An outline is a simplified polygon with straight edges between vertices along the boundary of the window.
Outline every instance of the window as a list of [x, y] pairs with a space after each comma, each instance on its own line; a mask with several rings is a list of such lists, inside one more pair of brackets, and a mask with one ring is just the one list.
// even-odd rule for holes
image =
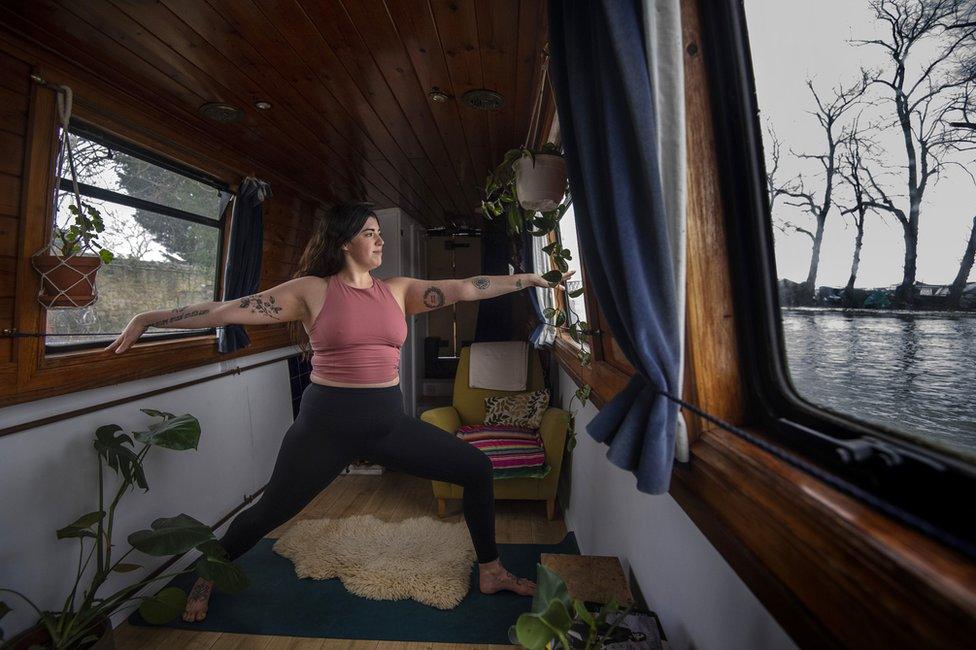
[[[56, 335], [47, 337], [47, 351], [56, 352], [98, 346], [116, 338], [112, 335], [91, 337], [92, 333], [121, 331], [135, 313], [163, 308], [173, 302], [185, 304], [217, 300], [220, 252], [224, 222], [223, 213], [231, 196], [224, 185], [85, 127], [73, 127], [69, 130], [81, 200], [96, 207], [104, 218], [105, 230], [99, 237], [100, 243], [115, 254], [114, 260], [100, 269], [97, 278], [98, 300], [89, 307], [47, 310], [47, 331]], [[75, 201], [68, 165], [64, 163], [57, 191], [57, 224], [62, 226], [72, 218], [67, 208]], [[171, 330], [147, 333], [143, 339], [181, 337], [213, 330]]]
[[[764, 0], [748, 0], [702, 15], [715, 49], [707, 59], [711, 69], [722, 182], [727, 199], [734, 289], [746, 383], [775, 441], [819, 465], [843, 483], [885, 504], [886, 511], [968, 553], [976, 550], [976, 520], [958, 498], [976, 488], [976, 423], [972, 415], [976, 331], [971, 312], [948, 312], [948, 293], [954, 281], [966, 295], [975, 278], [960, 263], [969, 234], [968, 198], [955, 189], [969, 182], [964, 163], [971, 133], [951, 124], [970, 121], [964, 113], [973, 87], [964, 78], [976, 58], [972, 22], [961, 15], [919, 16], [955, 4], [862, 0], [787, 6]], [[938, 27], [909, 43], [897, 22]], [[908, 52], [903, 74], [891, 52]], [[906, 152], [903, 119], [915, 144]], [[903, 216], [921, 210], [919, 221], [902, 223]], [[907, 104], [892, 96], [911, 97]]]

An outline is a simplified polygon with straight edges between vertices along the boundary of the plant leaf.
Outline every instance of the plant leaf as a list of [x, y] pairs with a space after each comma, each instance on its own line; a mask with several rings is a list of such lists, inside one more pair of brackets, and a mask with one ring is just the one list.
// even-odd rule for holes
[[226, 560], [215, 559], [208, 557], [202, 557], [197, 562], [195, 566], [197, 573], [208, 580], [212, 580], [220, 591], [233, 594], [241, 592], [251, 583], [240, 567]]
[[173, 450], [184, 450], [197, 448], [201, 432], [199, 420], [191, 415], [185, 414], [180, 416], [168, 418], [162, 422], [151, 426], [149, 431], [139, 432], [132, 432], [137, 441]]
[[181, 554], [214, 537], [212, 530], [207, 526], [185, 514], [181, 514], [175, 517], [158, 519], [151, 523], [151, 530], [136, 531], [128, 536], [128, 542], [139, 551], [156, 556], [163, 556]]
[[523, 613], [518, 618], [515, 626], [518, 643], [519, 643], [529, 650], [539, 650], [545, 647], [548, 642], [555, 636], [550, 628], [538, 613]]
[[125, 573], [130, 572], [137, 569], [142, 568], [142, 565], [133, 564], [127, 563], [120, 563], [114, 567], [113, 571], [121, 573]]
[[182, 589], [175, 587], [167, 587], [152, 597], [142, 601], [138, 609], [143, 618], [148, 622], [157, 625], [162, 625], [174, 619], [184, 611], [186, 606], [187, 596]]

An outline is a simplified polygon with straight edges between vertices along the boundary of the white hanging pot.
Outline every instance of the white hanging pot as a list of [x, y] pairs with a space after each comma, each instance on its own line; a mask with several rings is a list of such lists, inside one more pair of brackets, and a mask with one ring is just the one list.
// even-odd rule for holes
[[514, 165], [516, 177], [516, 189], [519, 202], [523, 209], [544, 212], [554, 210], [562, 201], [566, 186], [566, 163], [562, 156], [555, 154], [536, 153], [533, 158], [526, 152]]

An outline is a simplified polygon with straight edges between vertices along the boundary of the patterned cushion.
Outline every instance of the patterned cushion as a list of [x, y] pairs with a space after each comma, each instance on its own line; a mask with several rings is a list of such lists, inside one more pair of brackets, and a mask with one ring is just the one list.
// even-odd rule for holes
[[546, 462], [544, 446], [538, 430], [510, 425], [465, 425], [458, 429], [457, 436], [471, 444], [488, 455], [493, 467], [493, 475], [495, 479], [504, 478], [528, 477], [541, 478], [548, 474], [551, 468]]
[[503, 424], [519, 426], [538, 430], [544, 414], [549, 405], [550, 396], [547, 388], [538, 391], [521, 393], [508, 396], [489, 397], [485, 399], [486, 411], [485, 424]]

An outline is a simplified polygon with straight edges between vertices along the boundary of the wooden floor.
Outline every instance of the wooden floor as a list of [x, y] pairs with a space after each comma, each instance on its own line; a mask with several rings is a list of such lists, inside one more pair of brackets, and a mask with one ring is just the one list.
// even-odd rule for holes
[[[430, 481], [395, 472], [387, 472], [380, 476], [358, 475], [341, 475], [296, 517], [274, 531], [269, 537], [278, 537], [297, 520], [313, 518], [334, 518], [369, 513], [385, 521], [399, 521], [410, 517], [427, 516], [437, 519], [437, 508]], [[314, 650], [340, 648], [359, 650], [379, 650], [473, 648], [505, 648], [510, 646], [330, 639], [236, 634], [133, 626], [123, 623], [116, 631], [116, 646], [119, 650], [138, 649], [224, 650], [235, 648], [250, 650], [280, 650], [289, 649]], [[501, 543], [559, 543], [567, 532], [561, 516], [552, 521], [546, 520], [545, 501], [516, 501], [500, 500], [495, 503], [496, 523], [496, 542]], [[442, 520], [452, 522], [463, 521], [460, 500], [448, 501], [447, 515]]]

